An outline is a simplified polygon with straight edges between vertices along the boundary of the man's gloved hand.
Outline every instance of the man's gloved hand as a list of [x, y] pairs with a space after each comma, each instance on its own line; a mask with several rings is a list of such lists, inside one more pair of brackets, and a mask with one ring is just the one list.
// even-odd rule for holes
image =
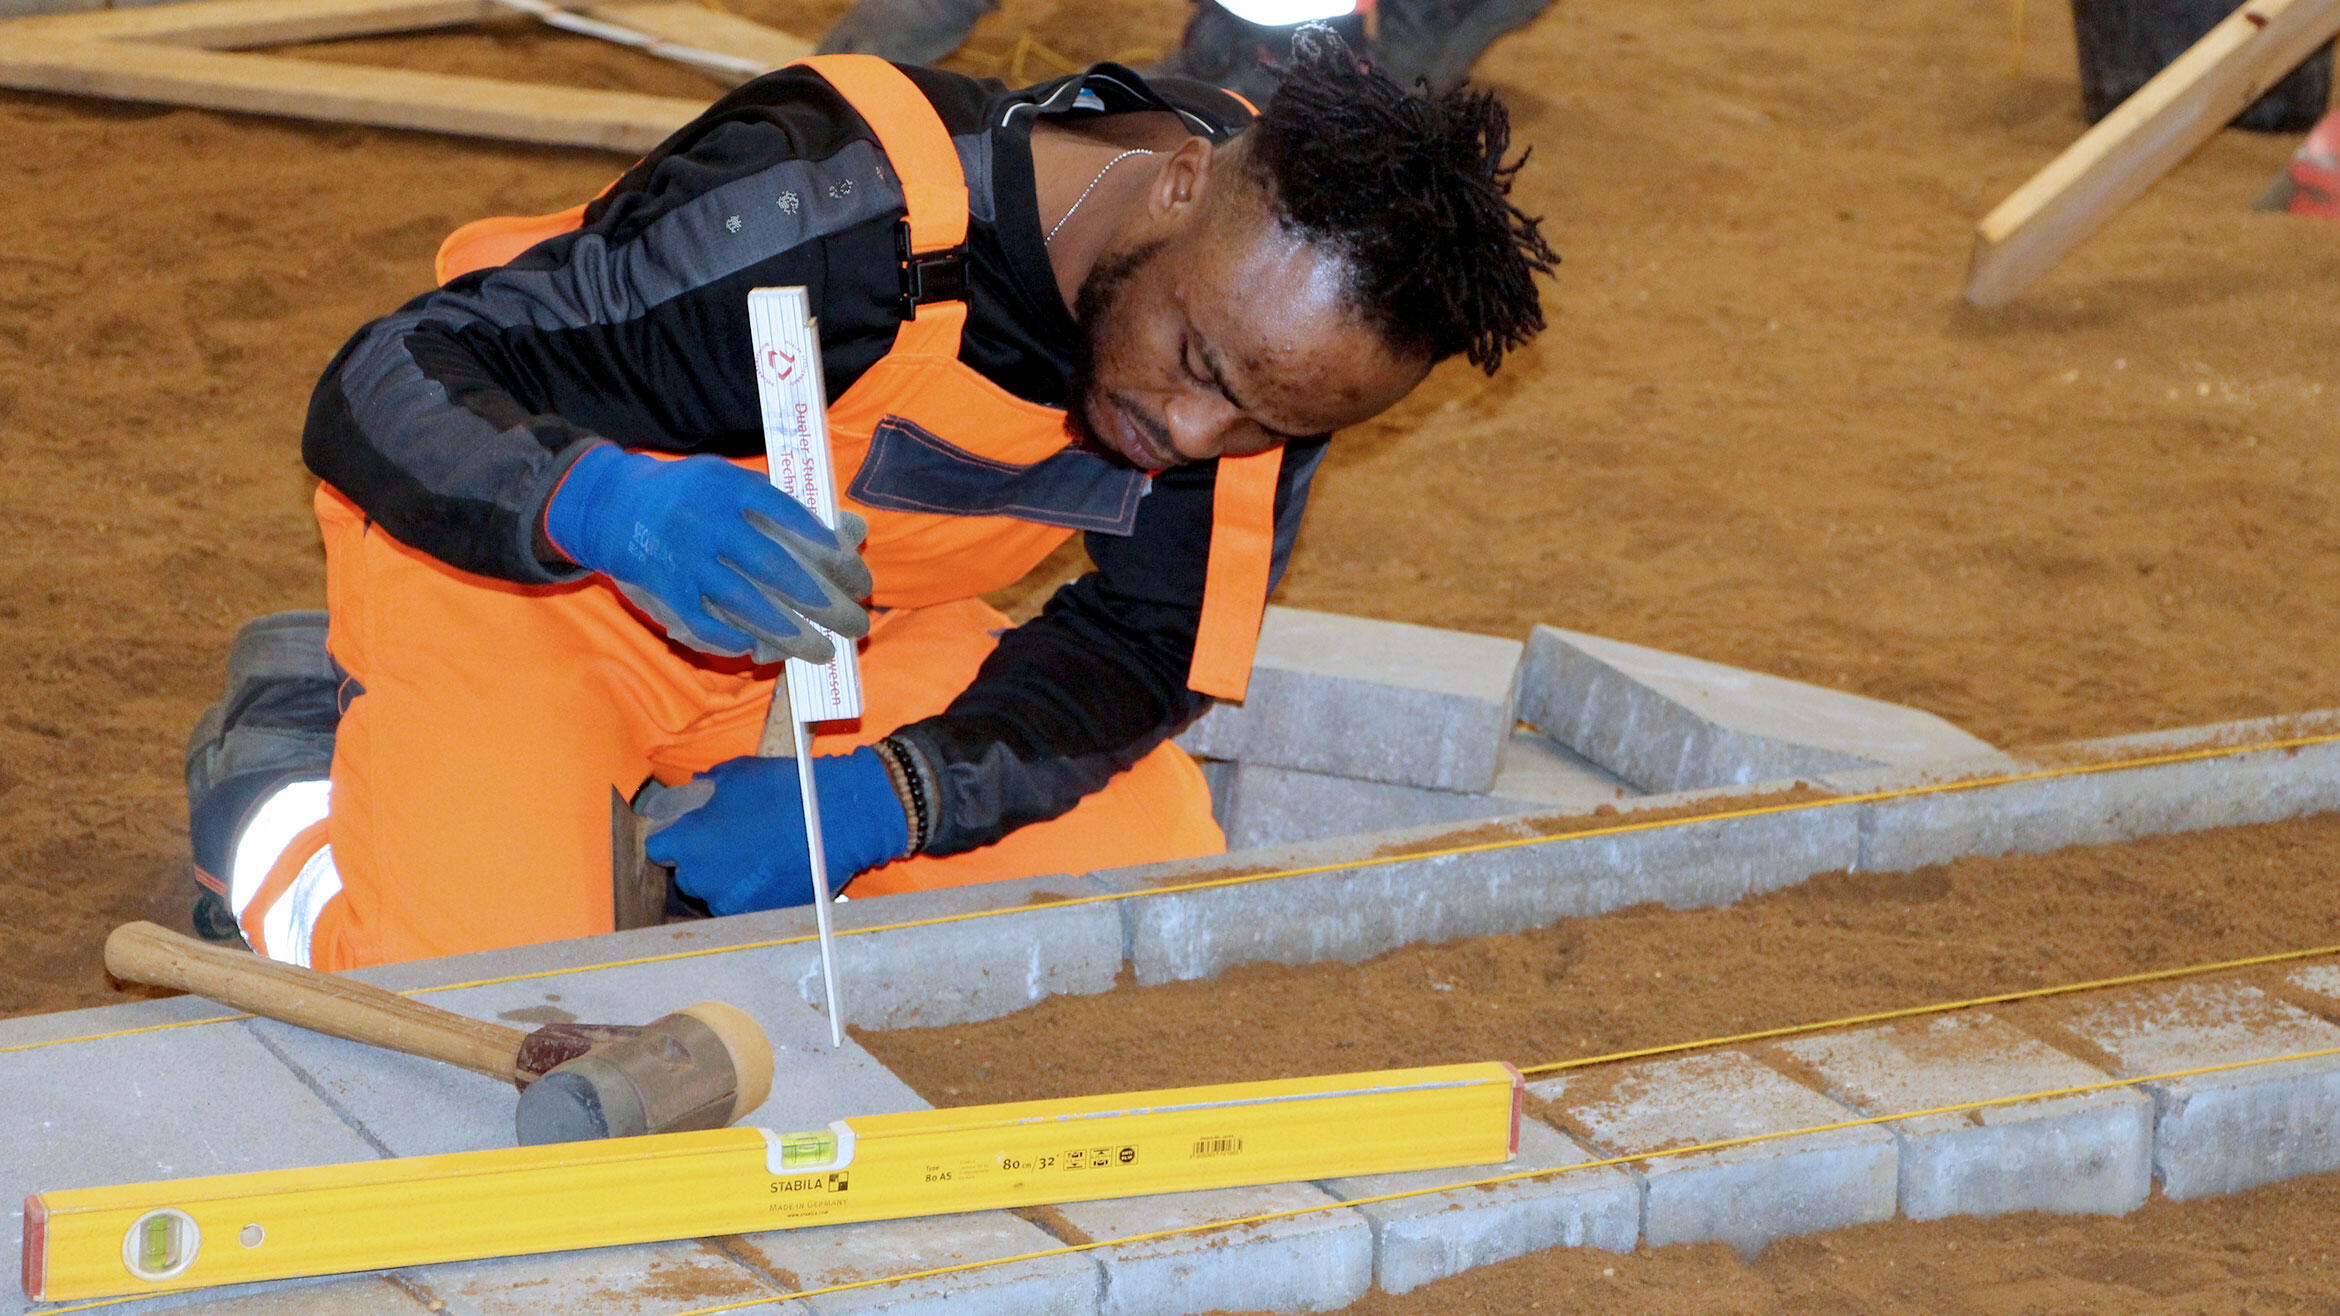
[[[809, 904], [814, 899], [795, 759], [744, 757], [725, 761], [685, 785], [663, 794], [651, 811], [652, 826], [645, 849], [649, 859], [673, 867], [675, 884], [720, 915]], [[865, 746], [845, 755], [813, 758], [832, 895], [859, 873], [904, 855], [909, 847], [908, 818], [876, 749]]]
[[717, 457], [703, 455], [665, 462], [600, 444], [579, 458], [547, 506], [545, 530], [554, 545], [580, 565], [611, 577], [628, 599], [661, 624], [673, 640], [703, 652], [727, 656], [750, 654], [760, 664], [790, 657], [825, 663], [833, 647], [806, 619], [852, 639], [867, 635], [868, 615], [858, 602], [872, 589], [872, 577], [857, 551], [866, 530], [859, 518], [845, 514], [836, 533], [760, 476]]

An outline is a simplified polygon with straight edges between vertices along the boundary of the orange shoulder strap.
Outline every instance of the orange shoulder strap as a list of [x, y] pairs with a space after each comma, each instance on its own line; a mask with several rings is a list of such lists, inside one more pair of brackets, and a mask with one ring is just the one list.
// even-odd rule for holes
[[581, 227], [587, 202], [547, 215], [519, 217], [494, 216], [467, 222], [450, 233], [441, 244], [435, 258], [435, 277], [440, 286], [476, 270], [505, 264], [543, 240]]
[[962, 167], [948, 131], [924, 94], [895, 65], [872, 55], [843, 54], [812, 56], [797, 62], [828, 81], [868, 123], [904, 193], [910, 232], [911, 255], [938, 252], [963, 245], [967, 235], [969, 196]]
[[[966, 241], [969, 198], [960, 162], [947, 129], [928, 101], [911, 80], [886, 60], [866, 55], [828, 55], [797, 61], [829, 82], [869, 124], [904, 191], [913, 254], [928, 254], [960, 246]], [[482, 218], [463, 225], [446, 237], [436, 255], [435, 274], [440, 285], [473, 270], [504, 264], [544, 239], [579, 228], [586, 205], [582, 204], [542, 216]]]
[[1279, 446], [1251, 456], [1219, 459], [1214, 489], [1213, 518], [1204, 600], [1187, 683], [1192, 690], [1219, 698], [1241, 701], [1247, 691], [1269, 586], [1274, 536], [1274, 501], [1283, 452]]

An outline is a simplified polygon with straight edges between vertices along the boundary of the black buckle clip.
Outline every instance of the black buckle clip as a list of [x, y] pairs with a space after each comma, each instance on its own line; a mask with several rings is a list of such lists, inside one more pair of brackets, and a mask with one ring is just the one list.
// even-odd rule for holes
[[964, 301], [967, 290], [967, 250], [964, 244], [938, 251], [916, 254], [912, 253], [909, 223], [906, 219], [897, 222], [895, 233], [897, 254], [902, 266], [901, 280], [902, 314], [905, 319], [912, 318], [917, 306], [937, 301]]

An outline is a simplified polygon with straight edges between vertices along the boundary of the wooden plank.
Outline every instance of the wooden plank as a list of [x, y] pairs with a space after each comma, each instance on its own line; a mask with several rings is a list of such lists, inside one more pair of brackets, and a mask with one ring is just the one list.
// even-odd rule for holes
[[578, 89], [309, 61], [266, 55], [220, 53], [138, 42], [73, 41], [0, 31], [0, 85], [21, 89], [92, 95], [250, 113], [430, 131], [553, 145], [591, 147], [638, 156], [705, 109], [700, 100]]
[[2001, 203], [1979, 224], [1965, 297], [1978, 307], [2002, 306], [2227, 124], [2340, 29], [2340, 0], [2250, 0]]
[[[0, 36], [13, 31], [61, 38], [158, 41], [221, 50], [448, 27], [484, 21], [521, 18], [517, 11], [491, 0], [186, 0], [140, 7], [22, 19], [0, 25]], [[679, 44], [752, 59], [771, 69], [813, 53], [813, 42], [691, 0], [608, 0], [579, 8], [579, 12]]]
[[83, 14], [25, 19], [0, 25], [0, 42], [15, 36], [37, 36], [73, 40], [120, 40], [165, 42], [214, 49], [232, 49], [454, 26], [507, 15], [512, 11], [489, 0], [188, 0]]
[[611, 0], [607, 3], [582, 5], [578, 9], [586, 15], [622, 25], [677, 44], [753, 60], [770, 69], [813, 54], [813, 41], [689, 0]]

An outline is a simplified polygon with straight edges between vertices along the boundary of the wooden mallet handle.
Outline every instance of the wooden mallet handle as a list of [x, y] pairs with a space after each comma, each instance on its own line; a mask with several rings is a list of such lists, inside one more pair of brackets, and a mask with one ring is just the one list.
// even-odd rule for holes
[[516, 1059], [525, 1034], [520, 1030], [442, 1010], [357, 981], [274, 961], [252, 953], [219, 949], [146, 921], [120, 925], [108, 937], [104, 951], [105, 968], [117, 978], [193, 993], [252, 1013], [349, 1040], [448, 1063], [507, 1081], [517, 1081]]

